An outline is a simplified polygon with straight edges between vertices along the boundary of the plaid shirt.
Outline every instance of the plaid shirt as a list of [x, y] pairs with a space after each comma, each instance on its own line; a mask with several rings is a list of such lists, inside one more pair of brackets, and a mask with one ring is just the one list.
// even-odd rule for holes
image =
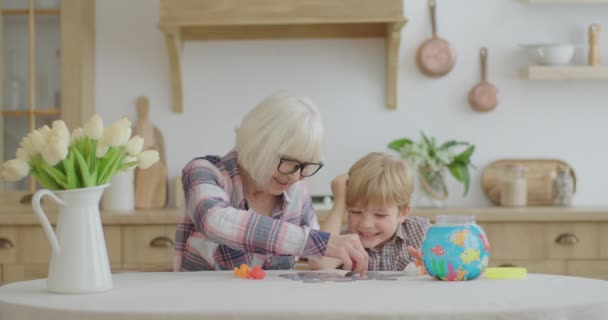
[[293, 269], [295, 256], [320, 258], [324, 253], [329, 237], [329, 233], [318, 231], [319, 225], [312, 207], [312, 199], [304, 183], [297, 182], [288, 188], [279, 199], [271, 217], [264, 216], [249, 209], [237, 163], [237, 153], [231, 150], [225, 157], [210, 156], [195, 159], [189, 162], [182, 171], [182, 180], [186, 202], [184, 221], [177, 226], [174, 263], [174, 271], [225, 270], [230, 270], [244, 263], [251, 266], [259, 265], [266, 269]]
[[371, 271], [403, 271], [410, 262], [414, 262], [415, 258], [409, 255], [407, 251], [407, 246], [411, 246], [419, 250], [423, 240], [430, 226], [429, 220], [425, 218], [416, 216], [412, 216], [405, 219], [403, 223], [398, 225], [395, 236], [390, 240], [381, 248], [365, 249], [369, 256], [369, 262], [368, 269]]

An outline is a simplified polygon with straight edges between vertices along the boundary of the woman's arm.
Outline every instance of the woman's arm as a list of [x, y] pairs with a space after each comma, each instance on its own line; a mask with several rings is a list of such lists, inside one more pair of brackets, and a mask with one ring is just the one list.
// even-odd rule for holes
[[192, 161], [183, 169], [182, 180], [187, 207], [186, 212], [198, 231], [211, 240], [238, 250], [263, 254], [278, 254], [320, 258], [325, 253], [329, 239], [329, 233], [311, 229], [307, 226], [300, 226], [275, 219], [258, 214], [252, 210], [241, 210], [232, 206], [221, 182], [223, 177], [220, 171], [207, 160], [196, 159]]

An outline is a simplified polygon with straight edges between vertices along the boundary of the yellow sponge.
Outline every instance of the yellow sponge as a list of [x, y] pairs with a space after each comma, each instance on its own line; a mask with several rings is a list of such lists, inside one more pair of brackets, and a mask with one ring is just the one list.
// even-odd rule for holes
[[521, 279], [526, 278], [527, 274], [527, 268], [509, 267], [499, 267], [497, 268], [486, 268], [485, 273], [485, 278], [490, 279]]

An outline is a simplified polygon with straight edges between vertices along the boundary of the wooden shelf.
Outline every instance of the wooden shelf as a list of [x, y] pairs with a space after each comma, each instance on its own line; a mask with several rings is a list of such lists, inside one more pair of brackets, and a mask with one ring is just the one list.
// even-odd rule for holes
[[[29, 9], [6, 9], [2, 10], [2, 15], [10, 16], [19, 15], [28, 15], [29, 13]], [[60, 9], [35, 9], [34, 12], [35, 15], [60, 15]]]
[[159, 28], [165, 35], [165, 40], [168, 51], [172, 89], [172, 110], [177, 113], [183, 112], [182, 66], [183, 41], [198, 40], [281, 39], [367, 37], [380, 37], [386, 39], [386, 105], [388, 109], [397, 109], [397, 81], [398, 57], [401, 35], [401, 29], [407, 21], [403, 15], [403, 0], [397, 0], [261, 0], [236, 0], [228, 2], [220, 0], [160, 0], [160, 11]]
[[32, 114], [42, 116], [47, 116], [60, 115], [62, 110], [58, 109], [47, 109], [45, 110], [3, 110], [2, 109], [1, 114], [5, 116], [26, 116]]
[[596, 67], [588, 66], [529, 66], [522, 71], [522, 78], [530, 80], [608, 80], [608, 66], [594, 66]]

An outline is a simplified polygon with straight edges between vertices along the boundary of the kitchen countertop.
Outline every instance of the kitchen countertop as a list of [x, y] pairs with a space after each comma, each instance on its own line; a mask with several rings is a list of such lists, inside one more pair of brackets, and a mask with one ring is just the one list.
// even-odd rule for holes
[[[451, 207], [449, 208], [413, 208], [411, 214], [426, 217], [432, 220], [438, 214], [470, 214], [475, 215], [478, 222], [566, 222], [570, 221], [585, 222], [608, 222], [608, 207], [530, 207], [518, 208], [496, 207]], [[180, 222], [180, 212], [184, 209], [167, 208], [163, 209], [137, 210], [127, 213], [118, 213], [102, 210], [102, 221], [104, 225], [121, 224], [175, 224]], [[0, 225], [38, 225], [39, 222], [30, 205], [0, 205]], [[58, 211], [57, 206], [50, 204], [44, 206], [52, 224], [56, 220]], [[317, 214], [320, 220], [324, 219], [328, 212], [327, 210], [318, 210]]]

